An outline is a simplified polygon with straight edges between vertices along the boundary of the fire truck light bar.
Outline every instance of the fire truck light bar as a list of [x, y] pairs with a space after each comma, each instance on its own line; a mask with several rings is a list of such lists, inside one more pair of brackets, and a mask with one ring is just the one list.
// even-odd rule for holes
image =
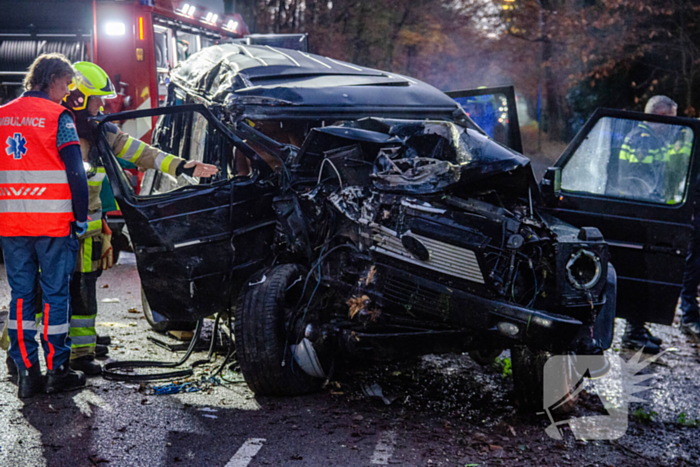
[[190, 5], [186, 2], [178, 12], [176, 9], [176, 13], [185, 16], [189, 17], [193, 17], [196, 10], [196, 8], [194, 5]]
[[218, 18], [218, 14], [215, 14], [211, 12], [208, 12], [206, 16], [201, 19], [201, 21], [207, 24], [212, 25], [216, 25]]
[[105, 31], [107, 35], [115, 36], [120, 35], [125, 35], [125, 24], [120, 22], [108, 22], [105, 26]]
[[223, 29], [231, 32], [236, 33], [237, 28], [239, 24], [238, 22], [233, 20], [229, 20], [223, 27]]

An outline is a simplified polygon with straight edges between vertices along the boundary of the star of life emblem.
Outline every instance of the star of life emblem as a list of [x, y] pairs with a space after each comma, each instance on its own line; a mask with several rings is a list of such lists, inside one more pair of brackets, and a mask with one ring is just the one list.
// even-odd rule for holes
[[13, 137], [7, 137], [6, 142], [7, 146], [5, 150], [7, 155], [12, 155], [14, 160], [21, 160], [24, 155], [26, 155], [27, 151], [26, 145], [27, 141], [26, 140], [21, 133], [14, 133]]

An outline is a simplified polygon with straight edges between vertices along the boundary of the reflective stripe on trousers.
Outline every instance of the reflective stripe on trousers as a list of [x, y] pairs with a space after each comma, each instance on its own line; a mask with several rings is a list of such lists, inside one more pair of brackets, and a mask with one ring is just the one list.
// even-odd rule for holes
[[101, 275], [101, 270], [83, 273], [76, 271], [73, 275], [70, 286], [71, 300], [73, 313], [70, 324], [71, 350], [71, 359], [87, 356], [94, 356], [96, 341], [96, 333], [95, 324], [97, 311], [96, 288], [97, 278]]

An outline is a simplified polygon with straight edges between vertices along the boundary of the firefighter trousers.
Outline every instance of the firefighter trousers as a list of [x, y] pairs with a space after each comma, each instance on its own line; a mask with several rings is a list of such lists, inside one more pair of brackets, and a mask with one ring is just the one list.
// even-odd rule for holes
[[76, 270], [71, 281], [70, 290], [73, 311], [71, 320], [70, 333], [72, 344], [71, 359], [95, 355], [96, 341], [96, 333], [95, 324], [97, 312], [96, 283], [102, 272], [99, 261], [101, 254], [102, 243], [101, 236], [94, 236], [80, 240], [80, 245]]
[[95, 325], [97, 310], [96, 289], [96, 282], [102, 271], [97, 269], [97, 271], [86, 273], [74, 272], [70, 285], [70, 291], [73, 313], [70, 324], [70, 333], [72, 353], [71, 354], [71, 359], [95, 355], [96, 337], [96, 332]]
[[[39, 331], [48, 369], [53, 370], [64, 364], [70, 358], [71, 344], [69, 335], [70, 307], [69, 285], [75, 266], [78, 244], [76, 237], [72, 234], [65, 237], [28, 237], [24, 236], [0, 238], [11, 292], [10, 312], [7, 327], [10, 343], [9, 354], [19, 369], [25, 369], [38, 364], [38, 345], [36, 341], [36, 335]], [[36, 322], [37, 306], [37, 278], [39, 278], [42, 290], [41, 309], [43, 315], [38, 327]]]

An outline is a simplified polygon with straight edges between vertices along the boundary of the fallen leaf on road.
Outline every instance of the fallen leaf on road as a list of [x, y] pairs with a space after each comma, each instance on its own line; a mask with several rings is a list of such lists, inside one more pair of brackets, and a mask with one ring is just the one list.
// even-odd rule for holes
[[105, 284], [100, 287], [102, 288], [109, 288], [109, 285], [107, 284]]
[[137, 309], [135, 308], [132, 308], [128, 309], [128, 312], [131, 313], [139, 313], [141, 312]]

